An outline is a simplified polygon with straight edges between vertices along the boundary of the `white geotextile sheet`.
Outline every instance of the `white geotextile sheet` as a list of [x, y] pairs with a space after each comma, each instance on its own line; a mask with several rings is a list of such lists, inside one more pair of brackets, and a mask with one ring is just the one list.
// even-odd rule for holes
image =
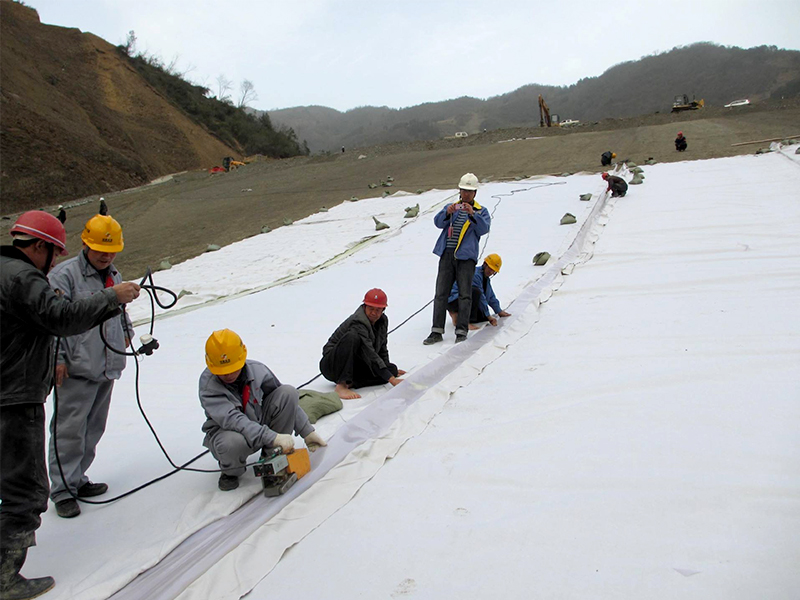
[[[256, 293], [156, 322], [156, 333], [162, 348], [141, 364], [141, 400], [168, 451], [179, 464], [201, 451], [203, 416], [197, 398], [197, 380], [203, 368], [203, 345], [213, 329], [230, 327], [243, 335], [251, 357], [269, 364], [282, 381], [298, 385], [317, 373], [321, 347], [334, 328], [358, 306], [365, 290], [378, 285], [388, 292], [390, 305], [388, 313], [392, 327], [424, 305], [432, 295], [437, 259], [431, 252], [437, 233], [430, 213], [313, 275]], [[27, 576], [51, 574], [58, 580], [50, 598], [106, 598], [163, 557], [194, 532], [233, 511], [261, 491], [258, 483], [249, 472], [238, 490], [223, 494], [216, 489], [216, 474], [181, 473], [116, 504], [100, 506], [82, 505], [83, 515], [73, 520], [58, 519], [52, 510], [45, 512], [37, 543], [26, 565]], [[478, 197], [495, 215], [487, 251], [504, 255], [503, 272], [493, 283], [504, 306], [547, 269], [530, 265], [533, 254], [545, 249], [557, 257], [564, 251], [595, 203], [578, 201], [579, 194], [600, 189], [598, 177], [572, 177], [527, 183], [485, 185]], [[95, 481], [108, 481], [112, 493], [119, 493], [170, 470], [136, 409], [133, 388], [134, 369], [131, 364], [115, 388], [107, 430], [89, 474]], [[420, 343], [430, 329], [430, 307], [390, 336], [391, 358], [401, 367], [412, 372], [452, 346], [452, 327], [448, 324], [448, 342], [429, 349]], [[366, 390], [362, 400], [347, 403], [345, 410], [319, 421], [318, 430], [326, 437], [387, 389]], [[258, 247], [230, 253], [230, 269], [246, 268]], [[577, 225], [559, 226], [557, 221], [568, 210], [580, 219]], [[216, 464], [208, 455], [192, 466], [214, 468]], [[311, 387], [329, 392], [333, 385], [319, 379]], [[269, 234], [264, 236], [264, 252], [274, 253]], [[207, 280], [217, 269], [197, 275], [199, 283]], [[169, 285], [160, 272], [155, 283]], [[387, 205], [398, 200], [386, 197]], [[294, 245], [285, 250], [296, 254]], [[555, 184], [543, 188], [543, 181]]]
[[[607, 197], [604, 193], [594, 206], [566, 251], [512, 303], [509, 309], [517, 312], [496, 328], [486, 328], [406, 377], [406, 383], [387, 392], [340, 428], [328, 441], [328, 446], [312, 456], [312, 472], [281, 497], [269, 499], [258, 497], [232, 515], [205, 528], [186, 540], [160, 563], [115, 595], [115, 600], [145, 597], [155, 599], [174, 597], [207, 571], [202, 581], [187, 592], [185, 597], [214, 597], [239, 596], [243, 583], [248, 590], [259, 581], [266, 561], [276, 564], [283, 552], [334, 512], [380, 469], [384, 461], [396, 452], [409, 437], [421, 432], [449, 395], [459, 387], [467, 385], [490, 362], [496, 359], [506, 347], [527, 333], [538, 318], [539, 297], [548, 297], [561, 281], [561, 270], [583, 258], [585, 249], [597, 237], [598, 218]], [[247, 584], [237, 579], [234, 589], [229, 589], [230, 581], [213, 573], [231, 569], [231, 561], [240, 561], [236, 552], [230, 552], [248, 539], [258, 538], [258, 549], [253, 549], [254, 541], [243, 544], [260, 560]], [[304, 496], [302, 505], [294, 506], [295, 499], [313, 489], [313, 499]], [[262, 524], [269, 535], [251, 535]], [[514, 191], [525, 193], [521, 187]], [[419, 399], [422, 406], [414, 406]]]
[[[352, 500], [285, 554], [277, 566], [247, 597], [260, 600], [301, 583], [304, 597], [526, 598], [795, 599], [800, 588], [800, 321], [800, 167], [777, 154], [645, 167], [646, 181], [617, 201], [589, 262], [577, 268], [541, 310], [539, 322], [469, 385], [457, 391], [419, 437], [409, 441]], [[229, 583], [250, 579], [260, 560], [243, 547], [212, 575]], [[219, 589], [213, 581], [197, 581], [198, 595]]]
[[[400, 192], [387, 197], [373, 197], [354, 202], [346, 201], [336, 206], [265, 234], [260, 234], [181, 263], [169, 269], [155, 273], [156, 283], [183, 295], [169, 312], [156, 306], [156, 314], [172, 314], [217, 300], [255, 292], [280, 282], [292, 279], [328, 264], [332, 260], [356, 249], [362, 244], [380, 237], [396, 235], [398, 229], [418, 219], [427, 219], [429, 211], [434, 210], [447, 198], [457, 194], [454, 190], [433, 190], [418, 196]], [[144, 295], [129, 306], [130, 316], [137, 324], [150, 318], [152, 309], [149, 298]], [[412, 220], [404, 218], [406, 207], [414, 207], [417, 203], [420, 207], [418, 216]], [[373, 216], [391, 227], [377, 232]], [[162, 301], [166, 303], [170, 299], [162, 294]], [[368, 190], [372, 195], [378, 190]], [[213, 233], [208, 240], [213, 243]]]

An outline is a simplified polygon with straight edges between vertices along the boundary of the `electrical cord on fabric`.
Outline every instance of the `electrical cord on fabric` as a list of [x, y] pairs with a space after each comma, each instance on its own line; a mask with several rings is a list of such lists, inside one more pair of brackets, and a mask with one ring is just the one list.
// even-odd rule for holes
[[[196, 469], [188, 466], [209, 453], [208, 449], [179, 466], [172, 460], [149, 419], [141, 403], [139, 388], [140, 365], [139, 360], [141, 354], [150, 355], [159, 345], [153, 336], [156, 304], [163, 309], [168, 309], [175, 305], [178, 299], [177, 295], [171, 290], [154, 284], [150, 267], [140, 282], [140, 287], [148, 293], [151, 305], [151, 315], [149, 333], [139, 337], [143, 344], [138, 351], [129, 352], [115, 348], [108, 343], [103, 334], [103, 326], [99, 327], [100, 337], [106, 347], [111, 351], [120, 355], [133, 357], [135, 362], [135, 393], [137, 405], [141, 414], [162, 452], [173, 470], [112, 498], [104, 500], [90, 500], [79, 498], [70, 490], [65, 478], [57, 444], [58, 398], [57, 386], [54, 386], [53, 445], [60, 475], [65, 488], [75, 500], [89, 504], [108, 504], [124, 498], [165, 479], [181, 471], [204, 473], [219, 473], [222, 469]], [[498, 200], [489, 214], [494, 218], [495, 213], [501, 202], [503, 197], [512, 196], [517, 193], [554, 185], [562, 185], [567, 182], [536, 183], [524, 188], [513, 190], [509, 193], [491, 195]], [[388, 332], [387, 336], [407, 323], [433, 303], [433, 298]], [[133, 340], [133, 336], [128, 327], [127, 314], [123, 305], [121, 319], [128, 338]], [[158, 291], [165, 292], [173, 298], [169, 304], [162, 303], [158, 297]], [[314, 377], [296, 388], [302, 389], [320, 377], [320, 372]], [[478, 258], [482, 257], [488, 243], [490, 231], [486, 237]], [[57, 353], [61, 338], [58, 337], [55, 347]], [[244, 468], [251, 466], [257, 463], [247, 463]]]
[[[210, 451], [204, 451], [181, 465], [177, 465], [172, 460], [147, 416], [141, 403], [139, 388], [139, 380], [140, 370], [139, 359], [141, 354], [150, 355], [158, 347], [158, 343], [152, 336], [154, 330], [155, 312], [155, 304], [164, 309], [168, 309], [175, 305], [178, 299], [177, 295], [171, 290], [154, 284], [150, 268], [140, 282], [139, 286], [148, 293], [151, 303], [151, 317], [148, 341], [144, 340], [141, 348], [134, 353], [112, 347], [104, 337], [102, 324], [99, 328], [100, 337], [106, 347], [111, 351], [120, 355], [133, 357], [135, 362], [135, 392], [137, 405], [142, 416], [160, 448], [173, 470], [151, 480], [128, 491], [111, 498], [103, 500], [88, 500], [84, 498], [80, 498], [69, 488], [64, 474], [63, 467], [58, 450], [58, 438], [57, 434], [58, 418], [58, 390], [56, 385], [53, 389], [54, 399], [53, 432], [52, 436], [56, 460], [64, 487], [74, 500], [88, 504], [107, 504], [122, 499], [165, 479], [181, 471], [188, 471], [209, 473], [220, 472], [220, 469], [196, 469], [188, 467]], [[128, 339], [133, 339], [132, 333], [129, 329], [127, 315], [123, 305], [121, 319]], [[164, 304], [158, 297], [159, 290], [172, 297], [172, 301]], [[55, 347], [56, 359], [61, 340], [58, 336]], [[55, 379], [55, 366], [58, 361], [54, 360], [54, 381]]]

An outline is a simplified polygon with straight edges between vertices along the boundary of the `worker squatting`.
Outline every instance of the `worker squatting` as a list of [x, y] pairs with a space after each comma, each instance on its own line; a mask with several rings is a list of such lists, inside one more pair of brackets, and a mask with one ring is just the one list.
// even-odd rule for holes
[[[79, 500], [106, 494], [109, 485], [89, 480], [87, 473], [105, 429], [114, 385], [126, 366], [125, 349], [132, 345], [133, 329], [123, 306], [139, 296], [141, 286], [123, 280], [113, 261], [124, 248], [122, 226], [104, 210], [84, 224], [81, 252], [56, 266], [56, 258], [67, 254], [66, 235], [62, 221], [41, 210], [22, 213], [10, 231], [14, 244], [0, 247], [0, 548], [0, 598], [34, 598], [55, 585], [52, 577], [26, 579], [20, 573], [50, 497], [60, 518], [75, 518], [81, 514]], [[297, 388], [281, 382], [268, 366], [249, 356], [244, 340], [234, 331], [222, 329], [212, 332], [205, 345], [206, 368], [199, 377], [199, 399], [205, 414], [203, 442], [219, 464], [218, 488], [224, 492], [237, 488], [250, 456], [258, 452], [280, 448], [285, 454], [294, 450], [294, 436], [301, 436], [310, 450], [326, 445], [300, 406]], [[423, 344], [442, 343], [448, 314], [455, 328], [455, 343], [460, 343], [483, 322], [496, 327], [498, 318], [511, 316], [501, 306], [490, 283], [503, 267], [500, 255], [491, 253], [478, 265], [480, 238], [489, 232], [492, 220], [488, 210], [477, 202], [478, 179], [470, 172], [459, 181], [459, 197], [435, 214], [434, 223], [440, 231], [432, 252], [439, 256], [431, 330]], [[406, 372], [390, 361], [388, 343], [387, 293], [376, 288], [367, 291], [360, 305], [335, 330], [323, 347], [319, 369], [342, 399], [359, 398], [359, 387], [401, 383]], [[50, 425], [49, 478], [45, 456], [44, 403], [54, 384], [58, 395], [58, 410]], [[602, 175], [615, 195], [624, 195], [616, 176]]]

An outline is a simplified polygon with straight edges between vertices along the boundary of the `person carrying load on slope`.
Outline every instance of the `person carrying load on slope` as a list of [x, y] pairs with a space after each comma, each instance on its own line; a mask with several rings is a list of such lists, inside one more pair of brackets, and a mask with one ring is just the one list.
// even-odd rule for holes
[[42, 211], [30, 211], [22, 214], [10, 229], [14, 245], [0, 247], [0, 598], [34, 598], [53, 587], [54, 578], [44, 577], [29, 580], [20, 575], [29, 547], [35, 545], [35, 532], [41, 524], [40, 514], [46, 510], [49, 491], [45, 451], [45, 418], [44, 403], [52, 385], [52, 361], [54, 336], [72, 336], [90, 330], [104, 321], [120, 314], [120, 306], [138, 297], [140, 288], [136, 283], [121, 283], [90, 296], [71, 301], [55, 293], [46, 277], [59, 255], [66, 255], [66, 234], [61, 221]]
[[[58, 388], [58, 423], [53, 415], [50, 426], [49, 468], [51, 483], [50, 498], [55, 504], [58, 517], [69, 518], [78, 516], [81, 510], [75, 498], [99, 496], [109, 490], [106, 483], [91, 483], [85, 474], [95, 458], [96, 448], [105, 430], [115, 380], [119, 379], [126, 364], [126, 357], [107, 348], [101, 337], [100, 327], [106, 340], [111, 347], [122, 350], [130, 346], [134, 328], [126, 314], [81, 334], [63, 338], [57, 350], [55, 384]], [[122, 277], [113, 264], [114, 257], [125, 247], [121, 225], [113, 217], [97, 214], [88, 221], [81, 236], [84, 248], [79, 255], [57, 265], [49, 276], [51, 286], [67, 300], [89, 297], [122, 282]]]
[[336, 384], [335, 390], [341, 399], [350, 399], [361, 398], [353, 389], [367, 386], [391, 383], [394, 387], [403, 380], [398, 378], [406, 373], [390, 362], [388, 348], [388, 318], [384, 313], [388, 304], [386, 295], [381, 289], [373, 288], [366, 293], [362, 303], [353, 314], [340, 324], [323, 347], [320, 371], [326, 379]]
[[609, 166], [614, 158], [616, 158], [616, 154], [610, 151], [605, 151], [601, 156], [601, 166]]
[[687, 140], [686, 139], [681, 131], [679, 131], [675, 140], [676, 151], [682, 152], [686, 150], [688, 146]]
[[437, 275], [431, 333], [422, 343], [426, 345], [442, 342], [447, 310], [448, 298], [454, 282], [458, 284], [459, 293], [458, 302], [458, 315], [455, 334], [457, 343], [466, 340], [472, 299], [471, 290], [471, 282], [478, 258], [479, 238], [490, 231], [491, 217], [488, 210], [475, 201], [479, 179], [474, 174], [466, 173], [459, 182], [459, 201], [442, 208], [434, 218], [435, 225], [442, 230], [432, 252], [440, 257]]
[[623, 197], [627, 194], [628, 185], [626, 181], [620, 177], [608, 174], [607, 172], [603, 172], [602, 177], [608, 184], [607, 192], [611, 192], [611, 197]]
[[[475, 268], [472, 282], [471, 295], [471, 308], [469, 322], [469, 330], [478, 329], [477, 323], [489, 322], [491, 326], [497, 326], [497, 319], [490, 314], [489, 307], [491, 307], [499, 317], [507, 317], [512, 315], [502, 310], [499, 302], [492, 288], [490, 279], [499, 273], [502, 263], [502, 258], [497, 254], [491, 254], [486, 257], [483, 264]], [[455, 326], [458, 315], [458, 284], [454, 283], [448, 299], [448, 311]]]
[[201, 375], [199, 382], [199, 398], [207, 418], [201, 430], [206, 434], [203, 443], [212, 453], [222, 471], [218, 483], [219, 490], [229, 491], [239, 487], [239, 476], [244, 474], [248, 456], [263, 449], [280, 447], [285, 454], [291, 452], [294, 447], [292, 432], [303, 437], [309, 449], [328, 445], [317, 433], [299, 404], [299, 393], [293, 386], [282, 384], [267, 366], [255, 360], [247, 360], [247, 350], [238, 334], [228, 329], [212, 332], [205, 345], [205, 358], [207, 367]]

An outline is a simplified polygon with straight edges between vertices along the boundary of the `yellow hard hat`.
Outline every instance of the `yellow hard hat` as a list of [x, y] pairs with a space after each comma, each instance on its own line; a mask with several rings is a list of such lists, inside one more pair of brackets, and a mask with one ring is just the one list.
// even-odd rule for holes
[[122, 251], [124, 247], [124, 243], [122, 229], [119, 223], [111, 217], [98, 214], [88, 220], [81, 236], [82, 241], [91, 249], [100, 252], [117, 253]]
[[499, 272], [502, 265], [502, 259], [498, 254], [494, 253], [489, 255], [485, 258], [484, 263], [490, 267], [494, 272]]
[[616, 153], [614, 153], [612, 152], [611, 156], [613, 157], [611, 158], [615, 158], [617, 157]]
[[238, 334], [228, 329], [214, 331], [208, 339], [205, 346], [205, 358], [208, 369], [215, 375], [224, 375], [232, 373], [244, 367], [247, 354], [247, 350]]

